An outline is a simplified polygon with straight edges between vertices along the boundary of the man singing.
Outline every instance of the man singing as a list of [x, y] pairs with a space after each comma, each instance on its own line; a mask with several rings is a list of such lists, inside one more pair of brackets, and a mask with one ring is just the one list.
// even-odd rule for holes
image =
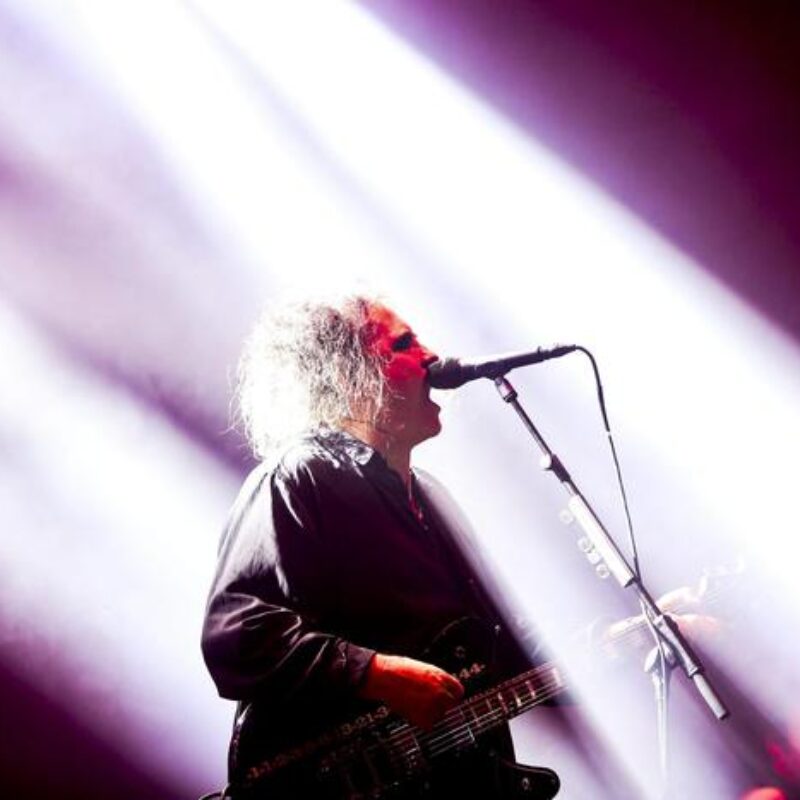
[[[241, 364], [240, 405], [252, 447], [262, 462], [247, 479], [234, 506], [222, 541], [201, 642], [206, 663], [222, 697], [239, 701], [232, 751], [232, 797], [285, 797], [356, 798], [388, 792], [391, 797], [473, 800], [520, 796], [550, 798], [557, 790], [557, 778], [550, 771], [528, 772], [512, 765], [513, 752], [507, 728], [501, 724], [439, 763], [414, 734], [429, 731], [460, 703], [465, 691], [463, 681], [431, 662], [442, 632], [458, 620], [475, 621], [488, 655], [484, 661], [456, 647], [466, 672], [482, 674], [486, 686], [530, 666], [495, 599], [478, 578], [474, 560], [465, 551], [464, 527], [442, 487], [431, 476], [411, 468], [412, 448], [440, 432], [439, 407], [430, 398], [426, 369], [438, 357], [421, 344], [408, 324], [380, 302], [359, 296], [336, 302], [305, 302], [264, 317], [249, 340]], [[395, 744], [403, 737], [398, 775], [389, 775], [397, 760], [369, 747], [370, 739], [355, 739], [362, 762], [351, 769], [338, 745], [344, 720], [372, 721], [381, 705], [409, 724], [392, 727]]]

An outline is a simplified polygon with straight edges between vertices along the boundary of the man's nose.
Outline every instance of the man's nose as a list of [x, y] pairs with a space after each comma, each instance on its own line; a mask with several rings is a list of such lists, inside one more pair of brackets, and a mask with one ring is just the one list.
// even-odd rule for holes
[[421, 362], [423, 367], [426, 369], [432, 364], [439, 360], [439, 358], [437, 354], [423, 346], [422, 348], [423, 354]]

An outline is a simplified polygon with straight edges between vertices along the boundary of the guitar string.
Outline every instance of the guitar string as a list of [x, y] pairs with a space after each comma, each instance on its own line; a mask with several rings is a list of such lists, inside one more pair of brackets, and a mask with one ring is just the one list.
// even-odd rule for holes
[[[431, 735], [421, 737], [423, 745], [431, 757], [436, 757], [448, 751], [461, 746], [473, 744], [478, 736], [482, 735], [485, 731], [497, 726], [508, 717], [501, 708], [495, 708], [477, 717], [474, 722], [463, 724], [444, 734]], [[543, 701], [556, 694], [545, 691], [538, 700]]]
[[[475, 711], [475, 720], [467, 723], [463, 706], [449, 710], [430, 732], [417, 734], [412, 726], [405, 722], [402, 727], [386, 737], [381, 743], [364, 747], [363, 750], [367, 753], [386, 749], [386, 743], [407, 761], [410, 756], [420, 751], [420, 745], [444, 748], [438, 750], [435, 754], [446, 751], [450, 747], [463, 743], [471, 742], [475, 736], [470, 731], [480, 734], [503, 721], [503, 711], [497, 708], [481, 714]], [[524, 701], [531, 708], [557, 694], [566, 688], [554, 673], [554, 665], [544, 664], [536, 668], [506, 681], [500, 684], [492, 690], [485, 691], [469, 700], [464, 706], [475, 706], [480, 703], [495, 699], [498, 693], [505, 692], [532, 682], [536, 688], [533, 693], [529, 687], [524, 688], [530, 699]], [[453, 731], [447, 730], [448, 726], [455, 726]], [[548, 677], [544, 680], [540, 678], [541, 673]], [[447, 744], [447, 739], [453, 739], [452, 744]], [[405, 752], [401, 749], [404, 745], [408, 748]]]
[[[426, 755], [436, 757], [459, 746], [472, 744], [479, 735], [503, 722], [508, 714], [501, 708], [490, 708], [489, 713], [476, 714], [475, 721], [469, 723], [464, 719], [462, 711], [458, 709], [458, 714], [462, 716], [462, 721], [451, 730], [438, 733], [434, 731], [416, 736], [412, 726], [407, 726], [386, 739], [405, 740], [390, 743], [401, 759], [407, 762], [422, 753], [422, 747], [426, 748]], [[538, 690], [527, 702], [528, 707], [520, 710], [521, 713], [561, 693], [567, 687], [556, 679], [548, 683], [538, 684]], [[385, 749], [382, 745], [372, 745], [364, 749], [368, 752]], [[434, 728], [442, 726], [440, 721]], [[405, 744], [407, 751], [402, 749]]]
[[[488, 705], [488, 711], [480, 712], [473, 710], [474, 720], [468, 722], [463, 708], [453, 709], [429, 732], [416, 736], [411, 726], [405, 727], [386, 738], [396, 747], [403, 747], [402, 738], [407, 740], [408, 750], [403, 755], [407, 756], [418, 750], [420, 746], [428, 748], [431, 755], [438, 755], [455, 746], [472, 742], [476, 736], [497, 725], [509, 715], [502, 707]], [[532, 695], [528, 688], [525, 692], [531, 696], [523, 702], [528, 708], [519, 709], [519, 713], [547, 700], [563, 691], [566, 687], [555, 675], [548, 680], [536, 684], [536, 691]], [[474, 697], [467, 705], [474, 707], [480, 703], [494, 700], [506, 685], [502, 683], [496, 690]], [[524, 682], [521, 676], [510, 683]]]
[[524, 684], [532, 683], [534, 687], [532, 699], [536, 700], [540, 691], [548, 691], [559, 683], [559, 679], [554, 673], [554, 668], [552, 664], [543, 664], [538, 667], [500, 684], [494, 688], [483, 692], [470, 699], [465, 703], [447, 712], [441, 720], [435, 724], [432, 733], [435, 733], [437, 728], [445, 728], [456, 722], [456, 717], [463, 716], [464, 707], [476, 707], [483, 701], [496, 699], [497, 695], [523, 687], [526, 692], [530, 694], [532, 690]]
[[[503, 707], [489, 707], [489, 711], [482, 714], [477, 714], [475, 723], [465, 721], [450, 732], [425, 734], [420, 738], [429, 749], [431, 755], [438, 755], [453, 747], [463, 743], [471, 743], [475, 736], [479, 735], [497, 725], [509, 716]], [[529, 703], [530, 708], [556, 695], [566, 688], [557, 680], [550, 686], [543, 685]]]
[[[503, 682], [493, 689], [487, 690], [471, 698], [467, 702], [448, 711], [439, 722], [434, 725], [434, 733], [437, 728], [444, 728], [455, 722], [455, 717], [462, 716], [465, 706], [471, 707], [476, 706], [482, 701], [492, 699], [498, 695], [517, 687], [521, 687], [528, 683], [533, 683], [535, 688], [549, 689], [548, 681], [552, 680], [554, 676], [554, 668], [552, 664], [544, 664], [516, 677]], [[530, 688], [526, 687], [526, 691], [530, 693]], [[536, 696], [537, 692], [532, 694]]]
[[[446, 728], [456, 724], [464, 724], [464, 706], [476, 706], [482, 701], [495, 698], [497, 694], [508, 690], [515, 685], [522, 686], [526, 683], [533, 683], [538, 691], [534, 691], [532, 699], [537, 699], [540, 691], [548, 691], [550, 687], [547, 682], [542, 680], [540, 675], [545, 674], [550, 678], [553, 669], [552, 665], [546, 664], [500, 684], [495, 689], [483, 692], [472, 698], [466, 703], [447, 712], [440, 721], [435, 724], [432, 732], [435, 736], [437, 728]], [[408, 725], [386, 738], [390, 739], [413, 734], [413, 726]], [[432, 735], [423, 733], [421, 738]], [[530, 695], [530, 688], [525, 689]], [[461, 717], [460, 721], [455, 718]]]

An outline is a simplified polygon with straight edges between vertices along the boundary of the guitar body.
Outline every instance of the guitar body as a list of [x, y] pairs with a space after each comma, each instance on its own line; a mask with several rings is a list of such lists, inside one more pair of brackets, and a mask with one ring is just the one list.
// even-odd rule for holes
[[510, 681], [490, 689], [493, 636], [480, 621], [466, 617], [446, 627], [420, 657], [454, 674], [467, 688], [467, 700], [447, 714], [431, 731], [421, 731], [384, 707], [363, 703], [348, 709], [335, 719], [300, 719], [284, 726], [257, 703], [245, 707], [237, 718], [230, 750], [229, 766], [232, 795], [237, 800], [294, 800], [308, 797], [317, 800], [416, 800], [427, 796], [439, 800], [450, 797], [467, 800], [478, 786], [500, 786], [504, 797], [549, 800], [559, 791], [559, 778], [550, 769], [520, 766], [501, 757], [512, 752], [506, 720], [556, 693], [549, 672], [541, 691], [536, 683], [540, 676], [531, 672], [524, 684], [530, 688], [507, 689]]

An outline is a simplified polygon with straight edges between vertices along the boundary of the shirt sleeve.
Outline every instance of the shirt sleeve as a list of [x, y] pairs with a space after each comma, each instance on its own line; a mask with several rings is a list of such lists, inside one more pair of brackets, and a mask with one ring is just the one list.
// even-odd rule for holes
[[273, 704], [353, 695], [361, 683], [374, 652], [325, 630], [322, 623], [326, 602], [326, 575], [332, 567], [330, 547], [321, 534], [312, 477], [307, 471], [278, 468], [256, 480], [254, 487], [245, 484], [222, 540], [218, 565], [208, 602], [202, 637], [203, 656], [221, 697], [236, 700], [262, 700]]

